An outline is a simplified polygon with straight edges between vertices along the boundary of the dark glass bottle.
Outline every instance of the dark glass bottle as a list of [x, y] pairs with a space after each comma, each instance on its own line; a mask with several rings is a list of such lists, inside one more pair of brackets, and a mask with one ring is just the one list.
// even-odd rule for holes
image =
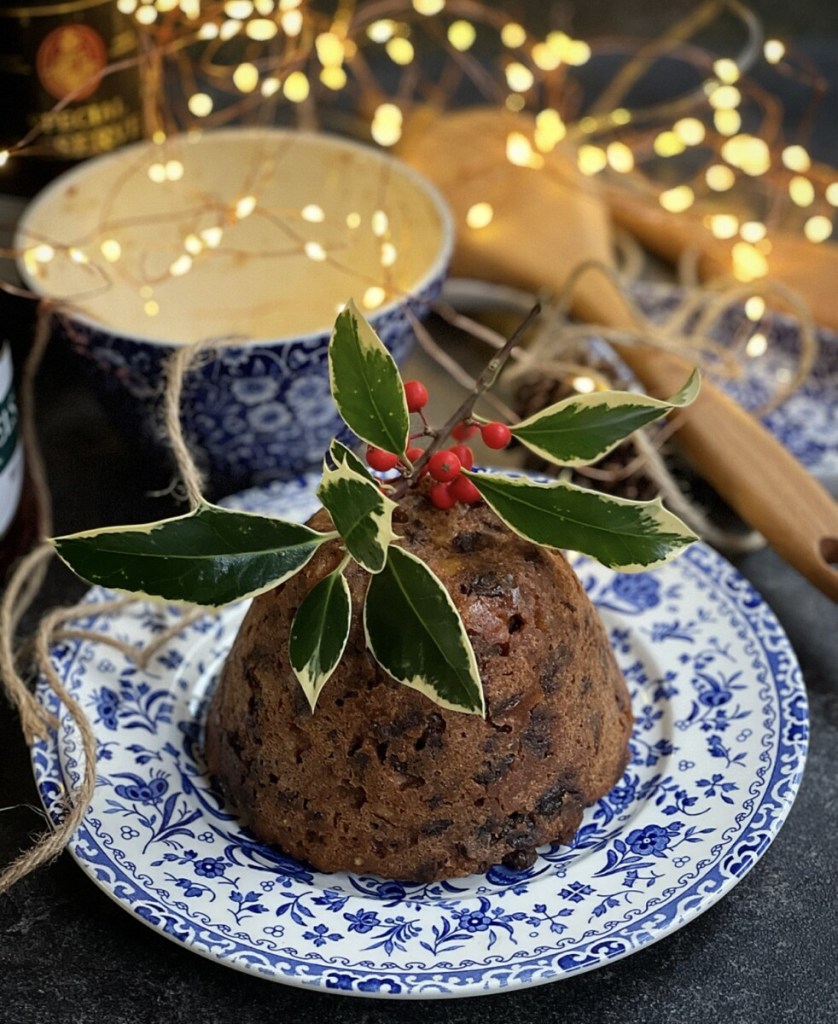
[[[32, 143], [18, 154], [13, 151], [0, 172], [0, 191], [20, 195], [32, 195], [55, 176], [83, 159], [101, 154], [142, 137], [142, 127], [137, 30], [132, 18], [118, 10], [116, 0], [38, 0], [34, 3], [0, 0], [0, 94], [3, 98], [0, 120], [0, 151], [11, 148], [33, 132]], [[108, 67], [113, 72], [99, 76]]]
[[14, 384], [14, 373], [10, 347], [6, 342], [0, 348], [0, 583], [4, 580], [13, 563], [35, 543], [38, 528], [35, 492], [27, 472], [18, 423], [18, 409]]

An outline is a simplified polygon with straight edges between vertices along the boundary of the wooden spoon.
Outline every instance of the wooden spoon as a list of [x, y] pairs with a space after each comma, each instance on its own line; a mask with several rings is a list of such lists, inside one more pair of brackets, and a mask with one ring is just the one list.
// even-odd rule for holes
[[[452, 268], [454, 274], [518, 286], [531, 291], [560, 290], [580, 264], [592, 259], [611, 267], [612, 251], [608, 214], [592, 179], [580, 174], [572, 155], [558, 147], [545, 156], [532, 149], [531, 166], [513, 165], [507, 158], [507, 142], [511, 132], [533, 139], [530, 119], [493, 109], [480, 108], [440, 114], [422, 108], [406, 120], [398, 154], [436, 184], [449, 204], [459, 229]], [[705, 377], [699, 399], [685, 412], [679, 438], [694, 466], [741, 517], [786, 560], [835, 601], [838, 597], [838, 540], [838, 506], [831, 496], [763, 426]], [[577, 280], [572, 297], [573, 313], [583, 320], [633, 332], [638, 327], [616, 285], [604, 274], [586, 273]], [[614, 346], [649, 392], [661, 398], [676, 392], [689, 374], [692, 364], [678, 354], [627, 344]], [[494, 217], [485, 228], [467, 229], [466, 212], [479, 201], [491, 204]]]

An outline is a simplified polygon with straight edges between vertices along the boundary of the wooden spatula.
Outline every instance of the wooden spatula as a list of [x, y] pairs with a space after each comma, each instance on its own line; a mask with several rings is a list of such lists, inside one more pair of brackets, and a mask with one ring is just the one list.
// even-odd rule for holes
[[[612, 253], [608, 215], [592, 180], [578, 172], [575, 160], [559, 148], [544, 156], [533, 150], [531, 166], [513, 165], [507, 158], [507, 141], [512, 132], [532, 137], [529, 119], [493, 109], [480, 108], [441, 114], [422, 109], [406, 120], [399, 155], [436, 184], [451, 207], [458, 230], [452, 273], [513, 285], [533, 291], [559, 290], [578, 266], [591, 259], [610, 266]], [[705, 378], [699, 400], [687, 411], [678, 437], [696, 469], [749, 525], [761, 532], [773, 549], [830, 597], [838, 602], [838, 597], [838, 531], [838, 506], [829, 494], [754, 418]], [[617, 286], [604, 274], [581, 275], [573, 291], [573, 312], [581, 319], [619, 329], [637, 329]], [[690, 373], [691, 363], [676, 354], [628, 344], [615, 347], [650, 393], [660, 397], [674, 393]], [[488, 226], [476, 230], [465, 227], [467, 210], [480, 201], [491, 204], [494, 216]]]

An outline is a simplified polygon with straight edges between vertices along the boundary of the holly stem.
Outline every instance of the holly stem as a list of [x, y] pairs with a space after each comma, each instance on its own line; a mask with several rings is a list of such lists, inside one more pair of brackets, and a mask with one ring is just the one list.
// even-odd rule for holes
[[536, 303], [516, 329], [492, 358], [476, 380], [471, 391], [436, 435], [421, 457], [413, 465], [410, 479], [403, 479], [395, 488], [393, 496], [396, 501], [405, 493], [410, 482], [416, 478], [418, 474], [435, 452], [441, 449], [454, 428], [459, 422], [469, 419], [476, 404], [482, 395], [494, 385], [501, 370], [514, 349], [541, 311], [541, 303]]

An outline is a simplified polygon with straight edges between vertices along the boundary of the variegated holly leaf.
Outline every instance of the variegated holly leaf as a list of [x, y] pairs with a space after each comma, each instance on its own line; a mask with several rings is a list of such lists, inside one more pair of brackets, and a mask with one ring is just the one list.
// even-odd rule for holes
[[392, 514], [397, 505], [382, 492], [378, 484], [356, 472], [347, 461], [331, 469], [325, 465], [317, 496], [330, 515], [335, 526], [352, 558], [371, 573], [378, 573], [383, 569], [387, 555], [387, 549], [396, 536], [392, 528]]
[[608, 567], [624, 572], [643, 571], [660, 564], [697, 538], [681, 520], [664, 508], [660, 500], [641, 502], [609, 496], [564, 482], [538, 483], [524, 478], [467, 472], [468, 476], [497, 515], [515, 532], [536, 544], [559, 549], [572, 549], [589, 555]]
[[568, 466], [586, 465], [605, 455], [635, 430], [661, 417], [673, 409], [689, 405], [697, 397], [700, 387], [700, 374], [696, 369], [682, 388], [667, 401], [632, 392], [608, 391], [572, 396], [537, 413], [511, 428], [511, 433], [529, 449], [550, 462]]
[[377, 484], [377, 481], [366, 464], [350, 449], [337, 439], [333, 439], [329, 449], [329, 456], [332, 462], [336, 466], [346, 464], [358, 474], [372, 482]]
[[343, 575], [342, 568], [338, 568], [317, 583], [302, 601], [293, 619], [289, 642], [289, 655], [292, 668], [313, 712], [321, 691], [340, 661], [350, 632], [351, 614], [351, 601], [349, 587]]
[[480, 677], [473, 649], [461, 617], [444, 585], [426, 564], [416, 557], [396, 546], [390, 546], [385, 568], [370, 580], [364, 607], [364, 622], [367, 646], [381, 667], [396, 680], [423, 693], [436, 703], [448, 709], [484, 715], [485, 705]]
[[409, 415], [402, 381], [395, 361], [351, 300], [337, 318], [329, 345], [329, 372], [332, 395], [341, 417], [359, 438], [371, 445], [400, 456], [405, 453], [409, 430]]
[[186, 515], [142, 525], [88, 531], [53, 539], [58, 556], [81, 578], [91, 583], [140, 596], [216, 607], [269, 590], [300, 570], [324, 541], [334, 536], [319, 533], [305, 526], [275, 518], [203, 504]]

